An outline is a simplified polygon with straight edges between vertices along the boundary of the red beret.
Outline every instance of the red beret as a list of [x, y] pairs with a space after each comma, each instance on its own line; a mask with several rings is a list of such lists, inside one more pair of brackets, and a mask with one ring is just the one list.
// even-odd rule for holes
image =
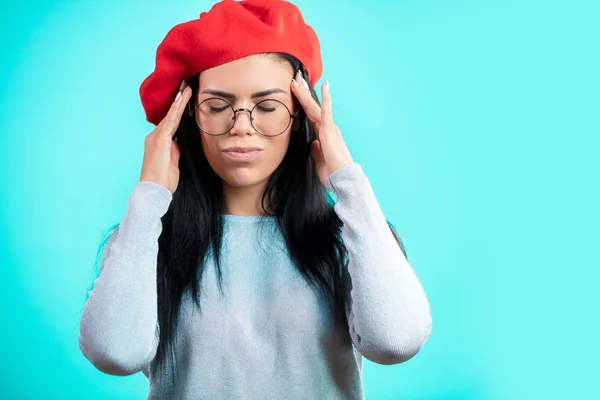
[[212, 7], [209, 12], [202, 12], [198, 19], [179, 24], [172, 28], [157, 48], [155, 70], [141, 83], [140, 96], [147, 120], [157, 126], [167, 113], [182, 80], [187, 79], [199, 72], [253, 54], [267, 52], [283, 52], [296, 57], [302, 62], [307, 70], [309, 82], [314, 86], [322, 74], [322, 65], [319, 41], [314, 30], [305, 23], [299, 9], [290, 2], [283, 0], [247, 0], [243, 1], [223, 0]]

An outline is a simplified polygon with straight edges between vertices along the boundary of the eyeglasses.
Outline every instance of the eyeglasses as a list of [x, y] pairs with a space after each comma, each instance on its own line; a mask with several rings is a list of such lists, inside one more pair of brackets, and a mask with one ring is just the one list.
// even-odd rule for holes
[[242, 108], [234, 109], [232, 104], [221, 98], [214, 97], [203, 100], [192, 112], [191, 104], [188, 104], [188, 110], [191, 116], [195, 117], [197, 124], [201, 131], [209, 135], [216, 136], [223, 135], [230, 131], [234, 126], [237, 117], [237, 113], [243, 111], [249, 112], [250, 120], [252, 127], [261, 135], [270, 137], [279, 135], [285, 132], [293, 121], [291, 120], [299, 114], [290, 112], [288, 107], [283, 102], [273, 99], [266, 99], [256, 103], [252, 109]]

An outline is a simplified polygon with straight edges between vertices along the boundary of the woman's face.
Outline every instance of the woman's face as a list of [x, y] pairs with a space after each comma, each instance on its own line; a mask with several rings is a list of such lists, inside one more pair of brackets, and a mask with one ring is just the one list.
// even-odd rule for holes
[[[207, 159], [214, 171], [223, 179], [224, 183], [237, 187], [245, 187], [265, 183], [284, 158], [289, 144], [292, 123], [278, 136], [267, 137], [260, 134], [255, 130], [250, 121], [250, 112], [238, 111], [236, 122], [228, 133], [218, 136], [212, 136], [200, 131], [202, 146]], [[225, 100], [231, 104], [235, 110], [242, 108], [252, 110], [255, 104], [266, 99], [274, 99], [283, 102], [292, 114], [297, 112], [297, 105], [290, 90], [290, 86], [294, 73], [290, 64], [265, 55], [253, 55], [232, 61], [204, 71], [199, 75], [199, 86], [194, 106], [206, 99], [215, 97]], [[284, 116], [288, 113], [279, 114], [272, 112], [273, 108], [261, 108], [256, 110], [254, 120], [256, 127], [260, 123], [269, 128], [270, 121], [281, 126], [281, 120], [273, 119], [275, 115]], [[223, 115], [216, 103], [212, 99], [209, 107], [202, 106], [196, 115], [202, 126], [210, 124], [215, 115]], [[259, 148], [258, 156], [250, 161], [236, 159], [235, 153], [227, 153], [226, 149], [234, 146]], [[203, 119], [209, 122], [202, 123]]]

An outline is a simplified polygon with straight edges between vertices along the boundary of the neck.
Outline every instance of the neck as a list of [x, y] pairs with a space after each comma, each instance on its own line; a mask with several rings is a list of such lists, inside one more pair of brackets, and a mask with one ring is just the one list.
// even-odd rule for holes
[[223, 181], [223, 193], [225, 209], [225, 214], [245, 216], [260, 215], [266, 215], [261, 204], [263, 194], [265, 190], [267, 181], [264, 181], [252, 186], [240, 187], [232, 186]]

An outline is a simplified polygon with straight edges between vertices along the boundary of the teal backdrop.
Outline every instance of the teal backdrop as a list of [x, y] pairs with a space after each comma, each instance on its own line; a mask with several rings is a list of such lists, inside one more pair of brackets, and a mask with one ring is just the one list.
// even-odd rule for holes
[[[489, 0], [323, 1], [295, 1], [320, 37], [324, 67], [322, 82], [330, 80], [334, 115], [355, 160], [362, 165], [373, 186], [380, 205], [403, 239], [410, 261], [429, 297], [433, 321], [432, 336], [418, 355], [404, 364], [385, 366], [363, 360], [366, 399], [600, 399], [597, 383], [600, 328], [598, 320], [599, 245], [600, 61], [600, 3], [596, 1]], [[0, 2], [0, 177], [2, 184], [0, 247], [1, 399], [144, 399], [149, 387], [142, 373], [126, 377], [109, 376], [94, 368], [78, 349], [79, 318], [87, 292], [95, 277], [96, 252], [105, 231], [122, 219], [129, 194], [139, 178], [145, 136], [154, 128], [145, 119], [138, 92], [142, 80], [153, 70], [156, 47], [173, 25], [195, 18], [214, 3], [207, 1], [149, 1], [133, 0], [9, 1]]]

